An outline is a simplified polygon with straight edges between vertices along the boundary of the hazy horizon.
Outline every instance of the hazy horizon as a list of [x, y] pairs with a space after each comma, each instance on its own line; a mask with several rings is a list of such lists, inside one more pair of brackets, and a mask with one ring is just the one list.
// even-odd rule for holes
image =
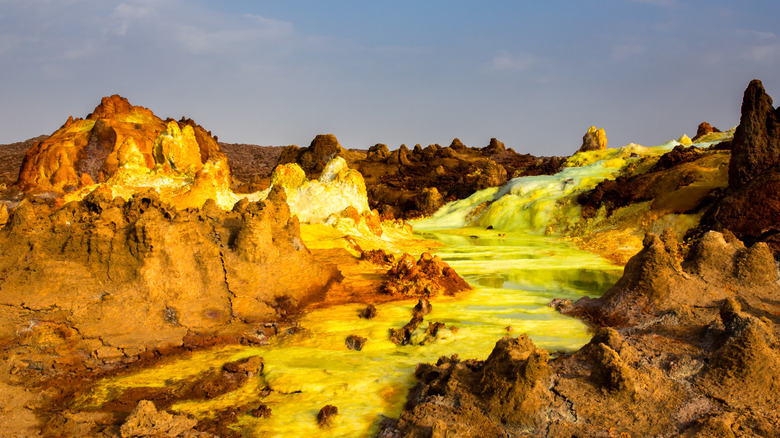
[[692, 137], [698, 124], [704, 120], [725, 131], [738, 123], [742, 94], [751, 79], [761, 79], [770, 95], [780, 96], [780, 38], [776, 32], [780, 3], [775, 1], [593, 0], [531, 3], [501, 1], [479, 4], [463, 1], [397, 2], [385, 4], [339, 1], [242, 1], [220, 2], [169, 0], [98, 1], [0, 0], [0, 96], [0, 143], [10, 143], [53, 132], [71, 115], [84, 118], [106, 95], [119, 94], [165, 118], [190, 117], [227, 143], [307, 146], [316, 134], [333, 133], [345, 148], [366, 148], [380, 142], [390, 147], [438, 144], [446, 147], [456, 136], [468, 146], [485, 147], [494, 136], [519, 153], [566, 156], [576, 151], [588, 126], [604, 128], [612, 148], [632, 142], [652, 146], [686, 134]]

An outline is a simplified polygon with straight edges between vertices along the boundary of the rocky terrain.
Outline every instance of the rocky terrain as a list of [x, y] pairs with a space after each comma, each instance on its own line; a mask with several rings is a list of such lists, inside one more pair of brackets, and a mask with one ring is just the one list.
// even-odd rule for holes
[[270, 176], [278, 161], [284, 147], [280, 146], [261, 146], [246, 144], [236, 144], [220, 142], [219, 145], [221, 150], [226, 156], [231, 166], [231, 172], [233, 177], [235, 190], [244, 193], [249, 193], [269, 188], [270, 184]]
[[[220, 425], [232, 423], [229, 417], [199, 423], [163, 412], [139, 401], [154, 394], [130, 394], [96, 414], [84, 409], [69, 410], [75, 398], [89, 388], [89, 382], [122, 370], [211, 345], [229, 343], [265, 344], [285, 326], [294, 331], [295, 318], [306, 308], [332, 302], [379, 301], [455, 293], [469, 288], [442, 260], [422, 264], [426, 269], [409, 273], [437, 288], [380, 292], [384, 286], [405, 277], [387, 273], [388, 268], [360, 261], [356, 239], [371, 247], [371, 239], [390, 245], [394, 238], [413, 239], [405, 229], [383, 231], [378, 215], [369, 211], [364, 178], [338, 157], [322, 169], [318, 180], [310, 180], [296, 164], [279, 165], [268, 178], [271, 188], [246, 194], [235, 193], [231, 168], [215, 137], [189, 119], [164, 120], [118, 96], [106, 97], [86, 119], [71, 118], [50, 136], [29, 141], [15, 186], [0, 205], [0, 243], [5, 249], [0, 256], [0, 392], [0, 423], [13, 425], [12, 436], [99, 436], [105, 428], [107, 436], [232, 436], [236, 433]], [[166, 401], [212, 397], [231, 390], [262, 370], [246, 371], [242, 365], [231, 366], [224, 376], [198, 378], [185, 388], [173, 388]], [[340, 248], [309, 250], [304, 241], [299, 222], [324, 227], [332, 240], [343, 241], [339, 229], [348, 231], [357, 255]], [[268, 155], [255, 154], [257, 161], [244, 165], [245, 170], [268, 164]], [[249, 153], [246, 146], [227, 145], [233, 156]], [[20, 148], [9, 147], [3, 151], [12, 154]]]
[[[599, 299], [583, 298], [574, 303], [555, 299], [550, 305], [567, 314], [583, 318], [594, 328], [594, 338], [575, 354], [557, 356], [537, 347], [525, 336], [501, 339], [486, 360], [441, 357], [436, 364], [420, 364], [415, 374], [419, 383], [410, 393], [406, 410], [397, 421], [388, 421], [381, 437], [628, 436], [743, 437], [780, 435], [780, 414], [777, 409], [780, 384], [780, 285], [777, 265], [770, 247], [774, 233], [750, 234], [744, 231], [776, 226], [777, 216], [742, 214], [724, 217], [721, 212], [740, 200], [742, 208], [772, 209], [772, 203], [752, 203], [775, 192], [766, 182], [777, 170], [778, 148], [777, 112], [758, 81], [752, 81], [745, 93], [741, 122], [736, 131], [729, 170], [729, 185], [721, 196], [707, 201], [710, 209], [704, 217], [724, 218], [716, 221], [723, 233], [705, 230], [709, 222], [703, 222], [684, 246], [673, 231], [646, 235], [642, 250], [627, 262], [623, 277]], [[674, 168], [669, 163], [696, 162], [700, 153], [676, 148], [674, 155], [658, 161], [655, 168]], [[726, 225], [751, 224], [736, 231], [752, 240], [745, 245]], [[603, 186], [599, 194], [622, 190], [621, 186]], [[740, 221], [725, 222], [738, 216]]]
[[[552, 301], [556, 310], [585, 320], [593, 329], [593, 340], [572, 355], [545, 351], [525, 335], [502, 338], [484, 361], [456, 355], [416, 367], [416, 383], [399, 418], [384, 420], [381, 437], [628, 436], [780, 436], [780, 280], [777, 269], [780, 165], [780, 114], [758, 80], [745, 90], [740, 123], [732, 137], [703, 122], [692, 142], [685, 136], [662, 153], [635, 145], [609, 151], [604, 130], [589, 128], [578, 152], [570, 158], [521, 156], [494, 139], [485, 148], [469, 148], [455, 138], [451, 145], [390, 149], [380, 143], [365, 151], [343, 149], [333, 134], [316, 136], [309, 147], [264, 148], [223, 143], [190, 119], [164, 120], [118, 96], [106, 97], [86, 119], [72, 118], [51, 135], [0, 148], [19, 173], [0, 205], [0, 419], [7, 436], [197, 437], [240, 436], [231, 426], [241, 417], [268, 418], [272, 411], [261, 402], [222, 409], [200, 420], [167, 410], [178, 401], [219, 398], [265, 372], [263, 358], [253, 356], [224, 362], [221, 367], [189, 376], [168, 387], [128, 389], [97, 407], [84, 405], [88, 391], [99, 379], [127, 373], [217, 344], [262, 345], [300, 331], [295, 320], [303, 310], [339, 304], [422, 298], [408, 325], [390, 332], [404, 346], [430, 309], [429, 297], [456, 294], [470, 287], [438, 256], [401, 254], [412, 247], [409, 228], [389, 219], [431, 215], [448, 201], [468, 199], [475, 191], [493, 187], [495, 197], [474, 199], [464, 223], [497, 230], [515, 224], [577, 239], [579, 244], [626, 264], [623, 277], [600, 297]], [[523, 205], [526, 187], [500, 186], [518, 175], [543, 176], [528, 183], [549, 192]], [[325, 429], [342, 413], [329, 403], [312, 419]], [[366, 338], [349, 335], [346, 348], [360, 352]], [[503, 224], [499, 208], [504, 203], [518, 213]], [[445, 324], [433, 321], [425, 334], [433, 333]], [[362, 318], [371, 318], [371, 305], [360, 312]], [[260, 400], [270, 389], [256, 388]]]
[[561, 311], [587, 318], [596, 332], [590, 343], [572, 355], [551, 356], [550, 352], [538, 348], [525, 336], [501, 339], [485, 361], [443, 357], [435, 364], [420, 364], [415, 373], [419, 383], [410, 394], [406, 411], [383, 431], [382, 437], [425, 437], [583, 436], [604, 437], [621, 436], [774, 436], [780, 433], [780, 415], [776, 409], [780, 384], [780, 316], [778, 276], [772, 255], [764, 243], [748, 248], [732, 237], [728, 243], [719, 232], [705, 234], [681, 265], [677, 258], [676, 236], [648, 236], [645, 248], [630, 261], [621, 280], [599, 299], [583, 299], [575, 303], [553, 302]]
[[371, 209], [377, 209], [384, 218], [400, 218], [407, 219], [432, 214], [446, 202], [467, 197], [475, 191], [504, 184], [507, 180], [519, 176], [557, 173], [564, 160], [560, 157], [535, 157], [529, 154], [521, 155], [494, 138], [485, 148], [469, 148], [456, 138], [447, 148], [436, 144], [423, 148], [418, 144], [411, 150], [404, 145], [391, 152], [385, 144], [377, 144], [364, 151], [344, 149], [333, 134], [318, 135], [307, 148], [289, 146], [283, 150], [279, 159], [280, 164], [294, 162], [300, 164], [309, 177], [316, 177], [333, 156], [341, 156], [365, 177]]

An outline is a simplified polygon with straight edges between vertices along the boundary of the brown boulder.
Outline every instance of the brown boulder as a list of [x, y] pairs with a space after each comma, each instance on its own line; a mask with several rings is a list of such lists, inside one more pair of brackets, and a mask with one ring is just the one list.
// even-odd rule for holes
[[491, 138], [489, 143], [487, 147], [483, 150], [488, 154], [492, 155], [501, 153], [506, 151], [506, 147], [504, 143], [500, 141], [495, 138]]
[[388, 149], [387, 145], [383, 144], [377, 144], [370, 147], [367, 153], [366, 160], [369, 161], [385, 161], [390, 155], [389, 149]]
[[436, 188], [437, 187], [426, 187], [418, 194], [416, 198], [417, 210], [421, 212], [424, 215], [428, 216], [434, 213], [445, 203], [444, 199]]
[[323, 428], [331, 426], [335, 419], [335, 416], [338, 415], [338, 407], [331, 405], [326, 405], [319, 411], [316, 417], [318, 425]]
[[334, 134], [321, 134], [314, 137], [308, 148], [299, 148], [293, 145], [283, 149], [277, 165], [282, 164], [295, 163], [299, 164], [309, 178], [317, 177], [323, 170], [329, 161], [337, 156], [345, 156], [346, 150], [341, 146], [336, 138]]
[[461, 142], [458, 138], [454, 138], [449, 146], [450, 149], [460, 152], [464, 152], [468, 149], [466, 145]]

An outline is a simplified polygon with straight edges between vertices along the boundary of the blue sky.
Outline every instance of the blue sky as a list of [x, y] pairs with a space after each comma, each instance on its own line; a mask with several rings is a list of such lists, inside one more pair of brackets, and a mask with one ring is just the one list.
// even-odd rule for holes
[[567, 155], [575, 151], [589, 125], [605, 128], [611, 148], [634, 142], [650, 146], [684, 134], [693, 135], [699, 122], [706, 121], [724, 129], [737, 125], [742, 92], [752, 78], [761, 78], [770, 94], [780, 98], [780, 1], [595, 0], [571, 1], [320, 1], [56, 0], [0, 0], [0, 144], [53, 132], [71, 115], [85, 117], [104, 95], [118, 93], [164, 117], [189, 116], [225, 141], [272, 145], [307, 145], [317, 133], [334, 133], [345, 147], [365, 148], [379, 142], [391, 146], [438, 143], [446, 146], [456, 136], [469, 146], [484, 146], [495, 136], [520, 153]]

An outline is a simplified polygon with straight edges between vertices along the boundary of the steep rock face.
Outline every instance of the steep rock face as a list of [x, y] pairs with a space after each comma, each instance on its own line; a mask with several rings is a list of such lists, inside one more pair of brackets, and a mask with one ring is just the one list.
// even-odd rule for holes
[[301, 241], [297, 218], [291, 217], [282, 189], [273, 190], [267, 200], [255, 203], [241, 202], [230, 212], [221, 211], [212, 200], [199, 210], [177, 211], [152, 192], [137, 193], [127, 202], [113, 198], [110, 190], [101, 187], [80, 202], [72, 202], [55, 211], [46, 206], [23, 201], [11, 214], [8, 225], [0, 231], [0, 241], [6, 250], [0, 257], [0, 271], [4, 272], [0, 285], [2, 338], [6, 341], [57, 348], [78, 347], [101, 359], [133, 355], [143, 350], [181, 344], [186, 334], [220, 332], [229, 327], [281, 319], [322, 295], [329, 284], [341, 277], [336, 268], [316, 262]]
[[773, 108], [772, 100], [759, 80], [752, 80], [745, 91], [742, 104], [740, 123], [735, 132], [733, 142], [732, 156], [729, 168], [729, 187], [736, 189], [749, 183], [752, 179], [768, 170], [780, 166], [780, 111]]
[[711, 229], [720, 231], [728, 230], [747, 243], [766, 242], [776, 254], [780, 251], [780, 224], [777, 219], [780, 215], [780, 142], [780, 108], [776, 109], [772, 107], [772, 100], [765, 91], [760, 81], [752, 80], [744, 94], [740, 123], [734, 135], [729, 171], [729, 184], [728, 189], [715, 205], [702, 217], [698, 233]]
[[146, 108], [132, 105], [124, 98], [114, 95], [104, 99], [86, 119], [69, 119], [62, 127], [47, 138], [27, 150], [17, 183], [25, 191], [50, 191], [61, 193], [91, 184], [105, 181], [115, 173], [119, 166], [118, 149], [130, 138], [135, 143], [148, 169], [167, 164], [181, 171], [197, 172], [208, 159], [220, 154], [219, 146], [211, 134], [189, 119], [163, 121]]

